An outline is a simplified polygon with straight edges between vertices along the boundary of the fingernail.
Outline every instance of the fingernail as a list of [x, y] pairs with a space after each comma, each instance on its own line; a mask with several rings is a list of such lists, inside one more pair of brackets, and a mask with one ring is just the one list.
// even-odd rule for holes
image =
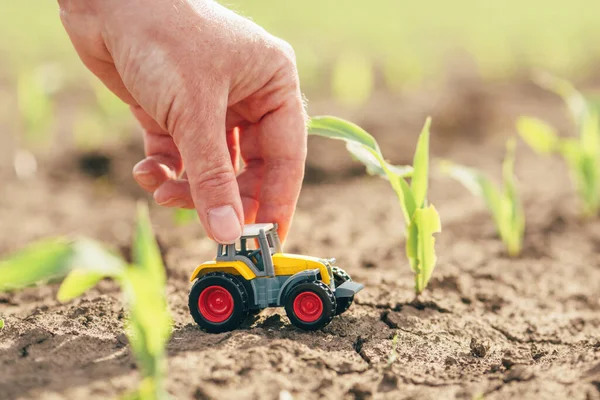
[[151, 187], [156, 186], [158, 182], [155, 177], [151, 174], [146, 172], [137, 172], [133, 174], [135, 178], [141, 185]]
[[241, 227], [239, 219], [232, 206], [228, 205], [211, 209], [208, 213], [208, 222], [212, 235], [217, 242], [224, 244], [228, 244], [233, 243], [239, 239], [241, 235]]

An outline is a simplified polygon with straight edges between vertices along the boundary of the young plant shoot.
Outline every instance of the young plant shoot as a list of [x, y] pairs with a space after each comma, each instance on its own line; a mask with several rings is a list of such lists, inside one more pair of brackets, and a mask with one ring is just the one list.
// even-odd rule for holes
[[143, 375], [143, 379], [137, 392], [127, 397], [133, 399], [153, 400], [169, 398], [163, 386], [165, 371], [165, 348], [171, 334], [172, 322], [167, 306], [165, 289], [166, 283], [166, 276], [159, 248], [153, 233], [148, 215], [148, 208], [144, 205], [139, 205], [138, 210], [136, 228], [132, 248], [133, 265], [128, 266], [123, 263], [116, 263], [109, 269], [87, 268], [76, 268], [65, 279], [58, 292], [58, 299], [64, 302], [74, 299], [93, 287], [102, 279], [107, 277], [116, 280], [121, 287], [128, 307], [129, 316], [127, 321], [126, 332], [133, 352]]
[[[309, 123], [309, 133], [333, 139], [345, 141], [347, 149], [355, 158], [366, 166], [368, 173], [380, 176], [388, 180], [396, 193], [399, 200], [406, 226], [406, 254], [415, 275], [415, 288], [417, 295], [426, 288], [436, 264], [435, 241], [433, 234], [441, 232], [441, 224], [438, 212], [433, 205], [428, 205], [427, 198], [429, 159], [429, 131], [431, 120], [427, 120], [419, 138], [414, 157], [413, 167], [399, 167], [391, 165], [385, 160], [377, 142], [371, 135], [355, 124], [341, 119], [329, 116], [314, 117]], [[410, 186], [404, 179], [411, 176]]]
[[165, 367], [164, 355], [166, 344], [170, 336], [172, 326], [165, 295], [165, 273], [159, 249], [153, 234], [146, 206], [139, 205], [135, 235], [132, 247], [133, 265], [129, 266], [122, 258], [105, 249], [103, 245], [95, 241], [87, 239], [79, 239], [72, 241], [64, 239], [47, 239], [27, 247], [0, 263], [0, 292], [13, 290], [58, 279], [67, 275], [60, 288], [57, 296], [60, 301], [66, 302], [81, 295], [105, 278], [115, 279], [120, 285], [128, 306], [128, 317], [126, 329], [130, 344], [144, 378], [137, 392], [128, 397], [133, 399], [154, 400], [168, 398], [163, 386]]
[[561, 138], [556, 130], [544, 121], [531, 117], [520, 117], [517, 123], [517, 129], [522, 139], [537, 153], [546, 155], [557, 154], [561, 156], [569, 167], [578, 193], [583, 205], [583, 213], [589, 217], [597, 215], [600, 209], [600, 120], [597, 108], [588, 103], [582, 94], [575, 89], [569, 82], [552, 77], [546, 74], [539, 81], [540, 85], [552, 91], [562, 97], [578, 132], [578, 137]]
[[446, 161], [442, 162], [442, 170], [449, 175], [460, 182], [475, 195], [483, 198], [492, 216], [496, 229], [510, 256], [517, 256], [521, 253], [525, 226], [525, 217], [516, 186], [516, 178], [514, 174], [515, 150], [516, 143], [514, 139], [510, 139], [506, 146], [506, 154], [503, 164], [503, 188], [498, 188], [492, 180], [479, 171]]

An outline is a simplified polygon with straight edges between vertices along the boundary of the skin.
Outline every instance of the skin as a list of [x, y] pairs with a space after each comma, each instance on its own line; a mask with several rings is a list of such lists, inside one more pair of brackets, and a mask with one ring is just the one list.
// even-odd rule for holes
[[306, 154], [306, 116], [301, 95], [294, 53], [287, 43], [269, 34], [256, 24], [209, 0], [59, 0], [62, 22], [83, 63], [112, 91], [131, 107], [133, 113], [143, 128], [146, 157], [134, 167], [133, 174], [140, 186], [152, 194], [158, 204], [169, 207], [195, 208], [209, 236], [221, 243], [231, 243], [239, 238], [243, 223], [277, 222], [282, 240], [286, 236], [293, 216], [303, 177]]

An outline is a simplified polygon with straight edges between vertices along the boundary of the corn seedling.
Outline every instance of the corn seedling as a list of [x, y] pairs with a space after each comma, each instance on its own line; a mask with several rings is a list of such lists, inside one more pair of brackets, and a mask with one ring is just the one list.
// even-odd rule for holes
[[172, 325], [171, 318], [167, 308], [165, 289], [166, 277], [159, 249], [151, 228], [147, 207], [139, 205], [132, 255], [133, 265], [129, 266], [122, 264], [110, 269], [86, 268], [76, 268], [65, 279], [58, 292], [58, 299], [64, 302], [79, 296], [94, 286], [103, 278], [111, 278], [118, 282], [122, 289], [129, 311], [126, 330], [132, 350], [142, 371], [143, 379], [138, 391], [129, 397], [135, 399], [162, 399], [168, 397], [163, 386], [165, 370], [165, 348], [171, 333]]
[[517, 256], [521, 253], [525, 226], [525, 216], [516, 185], [516, 178], [514, 174], [515, 152], [516, 141], [511, 138], [507, 143], [507, 150], [503, 165], [503, 188], [498, 188], [491, 179], [479, 171], [446, 161], [442, 162], [442, 170], [461, 183], [476, 196], [483, 198], [492, 216], [496, 229], [510, 256]]
[[[345, 141], [347, 149], [355, 158], [366, 166], [368, 173], [383, 177], [389, 181], [399, 200], [406, 226], [406, 254], [415, 275], [415, 288], [417, 295], [423, 291], [429, 282], [437, 260], [435, 253], [435, 240], [432, 235], [441, 231], [441, 224], [438, 212], [433, 205], [428, 205], [427, 198], [429, 159], [429, 131], [431, 120], [427, 120], [418, 141], [412, 167], [399, 167], [391, 165], [385, 160], [377, 142], [372, 136], [357, 125], [344, 120], [328, 116], [313, 118], [309, 123], [309, 133], [325, 137]], [[410, 186], [404, 179], [411, 176]]]
[[576, 138], [561, 138], [556, 130], [544, 121], [530, 117], [520, 117], [517, 123], [517, 129], [522, 139], [537, 153], [546, 155], [557, 154], [563, 158], [569, 168], [578, 193], [582, 201], [584, 214], [588, 216], [596, 216], [600, 208], [600, 121], [598, 108], [586, 102], [586, 98], [568, 82], [560, 79], [544, 75], [539, 81], [540, 85], [561, 96], [565, 102], [578, 133]]
[[24, 287], [54, 280], [66, 276], [60, 288], [57, 296], [60, 301], [66, 302], [81, 295], [105, 278], [111, 278], [118, 282], [122, 289], [128, 308], [128, 318], [126, 324], [126, 330], [132, 350], [142, 373], [143, 379], [137, 391], [127, 398], [147, 400], [163, 399], [168, 397], [163, 387], [163, 382], [165, 371], [165, 348], [171, 332], [172, 325], [166, 302], [165, 291], [166, 277], [159, 249], [150, 224], [147, 207], [139, 205], [135, 235], [132, 247], [133, 265], [128, 266], [122, 258], [108, 251], [100, 243], [87, 239], [80, 239], [73, 241], [62, 239], [48, 239], [27, 247], [0, 263], [0, 292], [19, 289]]

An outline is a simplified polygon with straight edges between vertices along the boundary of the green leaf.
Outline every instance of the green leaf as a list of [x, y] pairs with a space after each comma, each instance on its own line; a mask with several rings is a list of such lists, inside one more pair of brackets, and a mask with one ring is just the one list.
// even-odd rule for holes
[[597, 112], [591, 109], [583, 118], [580, 131], [581, 148], [583, 152], [595, 160], [599, 158], [600, 144], [600, 120]]
[[95, 286], [98, 282], [106, 277], [106, 275], [97, 272], [93, 272], [82, 269], [74, 269], [65, 279], [58, 290], [57, 299], [61, 302], [68, 302], [80, 296]]
[[431, 119], [429, 117], [426, 121], [418, 141], [414, 157], [413, 166], [413, 174], [411, 183], [411, 187], [415, 203], [418, 208], [424, 207], [426, 201], [428, 184], [429, 154], [429, 142]]
[[400, 177], [411, 177], [414, 169], [410, 166], [396, 166], [383, 162], [385, 169], [382, 166], [382, 159], [379, 157], [373, 154], [373, 150], [368, 148], [361, 144], [352, 142], [347, 142], [346, 147], [349, 153], [358, 161], [365, 165], [367, 171], [370, 175], [379, 176], [385, 179], [389, 180], [388, 172]]
[[398, 196], [407, 226], [409, 224], [414, 207], [414, 197], [410, 189], [402, 178], [409, 175], [413, 172], [411, 167], [400, 167], [394, 166], [386, 162], [375, 139], [368, 133], [358, 126], [350, 122], [335, 117], [325, 116], [320, 117], [315, 117], [310, 120], [308, 128], [310, 134], [326, 137], [333, 139], [345, 141], [348, 151], [359, 161], [365, 165], [369, 173], [374, 174], [387, 178]]
[[407, 255], [410, 249], [411, 258], [413, 259], [416, 276], [416, 291], [419, 295], [426, 287], [431, 277], [437, 261], [437, 257], [435, 253], [435, 241], [434, 234], [441, 232], [441, 223], [439, 215], [435, 207], [432, 205], [426, 208], [421, 208], [416, 210], [408, 232], [407, 243]]
[[402, 208], [405, 220], [406, 225], [408, 226], [417, 207], [414, 197], [413, 193], [410, 188], [407, 182], [401, 177], [394, 177], [391, 181], [394, 189], [400, 201], [401, 208]]
[[149, 217], [148, 207], [144, 202], [139, 202], [137, 209], [137, 216], [135, 234], [132, 249], [132, 259], [135, 266], [142, 269], [156, 285], [163, 287], [166, 279], [164, 267], [160, 250], [153, 231]]
[[529, 117], [520, 117], [517, 122], [517, 129], [522, 139], [536, 152], [542, 154], [548, 154], [557, 151], [560, 145], [560, 139], [557, 132], [548, 124], [538, 119]]
[[534, 80], [539, 86], [560, 96], [566, 104], [572, 118], [576, 125], [580, 126], [585, 115], [588, 111], [588, 106], [585, 97], [568, 81], [557, 77], [549, 73], [544, 73], [546, 72], [535, 75]]
[[168, 311], [165, 290], [165, 272], [160, 251], [152, 230], [147, 207], [144, 203], [139, 203], [138, 208], [135, 235], [133, 243], [133, 255], [134, 265], [126, 270], [121, 280], [121, 284], [129, 307], [129, 318], [127, 324], [127, 331], [131, 346], [145, 377], [153, 379], [157, 394], [162, 392], [162, 379], [165, 367], [164, 358], [165, 347], [172, 331], [172, 321]]
[[4, 328], [5, 327], [5, 323], [3, 319], [0, 319], [0, 330]]
[[98, 242], [87, 239], [79, 239], [73, 245], [73, 255], [69, 261], [71, 271], [60, 287], [57, 295], [57, 299], [62, 302], [66, 302], [78, 297], [93, 287], [101, 280], [107, 277], [119, 277], [123, 272], [126, 265], [125, 261], [120, 257], [107, 250], [103, 245]]
[[503, 174], [506, 187], [503, 192], [485, 175], [476, 170], [446, 161], [443, 165], [443, 172], [460, 182], [475, 195], [483, 198], [494, 222], [497, 232], [504, 243], [509, 254], [516, 255], [520, 252], [525, 223], [524, 215], [519, 197], [517, 192], [513, 170], [514, 164], [514, 141], [510, 140], [507, 146], [508, 150], [503, 166]]
[[442, 161], [441, 166], [441, 171], [461, 183], [474, 195], [483, 198], [493, 217], [496, 225], [501, 218], [501, 193], [491, 180], [486, 176], [478, 171], [461, 165], [455, 164], [449, 161]]
[[333, 139], [346, 141], [352, 143], [358, 143], [363, 145], [379, 154], [381, 157], [381, 152], [375, 139], [367, 132], [357, 125], [339, 118], [331, 116], [320, 116], [311, 118], [308, 124], [308, 130], [310, 134], [314, 134]]
[[348, 121], [336, 117], [328, 116], [318, 116], [313, 118], [309, 121], [308, 128], [309, 134], [316, 135], [346, 142], [346, 147], [353, 157], [365, 165], [369, 173], [373, 175], [378, 175], [387, 178], [390, 172], [396, 175], [406, 177], [411, 175], [412, 171], [412, 167], [408, 166], [395, 166], [386, 162], [375, 139], [367, 132], [358, 126]]
[[518, 192], [514, 172], [516, 142], [513, 137], [507, 141], [507, 146], [506, 155], [503, 164], [503, 176], [504, 184], [503, 209], [500, 222], [501, 228], [501, 236], [506, 245], [509, 255], [516, 256], [522, 251], [522, 244], [525, 227], [525, 216]]
[[61, 277], [68, 273], [71, 267], [71, 260], [74, 252], [73, 243], [62, 238], [53, 238], [44, 240], [30, 245], [14, 254], [6, 259], [0, 262], [0, 292], [19, 289], [37, 284]]

